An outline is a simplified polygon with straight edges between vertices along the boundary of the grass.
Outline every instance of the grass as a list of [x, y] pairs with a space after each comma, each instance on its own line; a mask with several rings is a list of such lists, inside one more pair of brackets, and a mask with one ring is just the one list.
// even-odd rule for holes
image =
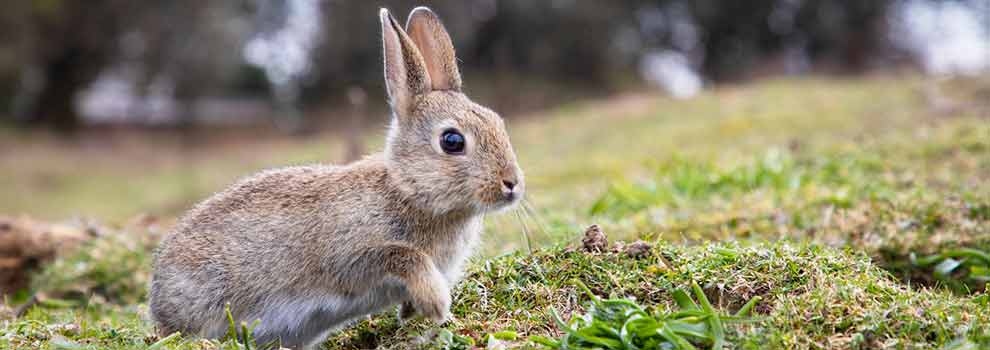
[[586, 315], [575, 315], [570, 322], [564, 322], [551, 307], [557, 326], [566, 333], [558, 340], [535, 335], [531, 338], [534, 342], [553, 349], [592, 349], [599, 348], [621, 350], [656, 349], [660, 348], [681, 350], [696, 349], [698, 344], [709, 345], [713, 349], [722, 349], [725, 345], [724, 326], [723, 321], [736, 320], [744, 320], [761, 297], [755, 297], [748, 302], [734, 315], [723, 315], [714, 309], [704, 291], [696, 284], [690, 285], [697, 302], [682, 289], [673, 290], [671, 294], [680, 310], [672, 312], [657, 310], [649, 310], [628, 299], [603, 299], [598, 297], [586, 286], [578, 281], [577, 284], [591, 300]]
[[964, 293], [981, 288], [986, 288], [987, 283], [990, 283], [990, 253], [981, 250], [969, 248], [946, 249], [941, 253], [919, 258], [912, 254], [911, 259], [912, 265], [924, 269], [931, 269], [933, 277], [950, 288]]
[[[667, 314], [679, 309], [676, 291], [697, 284], [721, 315], [743, 309], [756, 296], [763, 300], [752, 308], [753, 318], [750, 322], [728, 324], [724, 331], [725, 343], [734, 348], [816, 348], [885, 347], [932, 348], [963, 339], [985, 342], [990, 321], [990, 301], [985, 294], [957, 295], [946, 290], [911, 287], [900, 282], [861, 253], [802, 243], [720, 243], [701, 246], [687, 246], [659, 241], [645, 258], [637, 259], [614, 253], [592, 254], [558, 248], [542, 250], [534, 254], [512, 253], [475, 264], [456, 292], [453, 313], [456, 320], [439, 331], [427, 322], [414, 322], [400, 327], [392, 313], [360, 322], [327, 342], [339, 349], [441, 347], [443, 330], [451, 334], [449, 347], [468, 344], [487, 346], [491, 335], [507, 332], [517, 333], [517, 341], [502, 341], [508, 345], [527, 346], [531, 336], [560, 337], [564, 329], [554, 322], [554, 310], [567, 320], [576, 317], [599, 298], [629, 298]], [[83, 348], [116, 349], [146, 348], [159, 341], [150, 324], [144, 321], [146, 307], [121, 300], [90, 298], [86, 306], [49, 305], [36, 308], [23, 317], [4, 324], [0, 347], [26, 350], [55, 341], [73, 342]], [[216, 349], [222, 342], [179, 338], [165, 342], [164, 349]], [[575, 279], [583, 280], [591, 294], [582, 291], [571, 282]]]
[[[960, 106], [949, 113], [931, 108], [921, 93], [932, 82], [909, 77], [835, 80], [813, 78], [776, 80], [718, 89], [688, 101], [674, 101], [647, 94], [619, 96], [607, 101], [574, 103], [534, 117], [510, 120], [509, 129], [527, 175], [531, 210], [489, 218], [482, 251], [455, 292], [452, 322], [441, 327], [419, 320], [400, 326], [392, 313], [371, 317], [333, 336], [325, 345], [335, 349], [393, 348], [550, 347], [586, 329], [608, 333], [629, 321], [609, 316], [608, 305], [622, 305], [622, 317], [637, 314], [643, 332], [630, 338], [636, 347], [652, 341], [686, 345], [654, 332], [669, 322], [692, 347], [852, 349], [977, 348], [990, 346], [990, 298], [986, 290], [986, 265], [981, 256], [990, 250], [990, 110], [985, 95], [990, 89], [985, 78], [938, 82], [938, 89]], [[22, 316], [0, 322], [0, 349], [186, 349], [255, 348], [244, 335], [205, 341], [182, 335], [159, 338], [148, 321], [144, 296], [149, 274], [149, 253], [176, 214], [199, 198], [253, 169], [332, 158], [339, 146], [333, 141], [313, 139], [303, 141], [270, 141], [209, 149], [191, 156], [171, 148], [132, 147], [115, 157], [92, 151], [65, 150], [34, 140], [16, 141], [31, 146], [22, 154], [0, 153], [4, 174], [0, 196], [25, 200], [0, 201], [0, 211], [63, 219], [77, 215], [115, 223], [142, 211], [165, 217], [160, 227], [130, 224], [102, 229], [100, 237], [39, 271], [33, 286], [43, 301]], [[649, 254], [636, 258], [613, 252], [591, 254], [569, 247], [590, 223], [600, 224], [612, 239], [642, 239], [653, 244]], [[746, 322], [710, 322], [736, 313], [757, 297]], [[679, 291], [684, 291], [700, 305], [695, 310]], [[149, 156], [144, 168], [132, 164]], [[574, 285], [581, 280], [588, 291]]]

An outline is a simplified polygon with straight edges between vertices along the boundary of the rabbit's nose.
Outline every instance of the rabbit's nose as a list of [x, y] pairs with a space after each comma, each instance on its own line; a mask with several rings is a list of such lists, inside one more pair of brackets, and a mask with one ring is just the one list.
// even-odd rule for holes
[[518, 168], [509, 168], [500, 173], [501, 181], [501, 189], [504, 196], [511, 200], [522, 196], [525, 187], [521, 172]]
[[514, 180], [502, 180], [502, 183], [505, 188], [506, 189], [511, 192], [515, 187], [516, 185], [516, 181]]

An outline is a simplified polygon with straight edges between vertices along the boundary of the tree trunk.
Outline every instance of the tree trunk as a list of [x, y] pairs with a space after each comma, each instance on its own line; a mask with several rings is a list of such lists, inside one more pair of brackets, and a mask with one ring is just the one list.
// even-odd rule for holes
[[92, 72], [94, 66], [93, 62], [87, 62], [86, 55], [82, 55], [79, 49], [69, 49], [48, 61], [44, 67], [44, 84], [33, 104], [29, 119], [34, 124], [50, 127], [63, 134], [73, 134], [80, 125], [80, 118], [75, 105], [75, 96], [84, 86]]

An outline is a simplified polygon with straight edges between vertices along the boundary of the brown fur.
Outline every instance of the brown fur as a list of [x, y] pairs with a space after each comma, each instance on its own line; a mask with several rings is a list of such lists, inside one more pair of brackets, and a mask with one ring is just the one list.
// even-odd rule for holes
[[[418, 38], [415, 44], [384, 9], [381, 13], [386, 81], [394, 116], [384, 152], [345, 166], [317, 165], [276, 169], [251, 176], [195, 206], [158, 248], [149, 301], [152, 315], [163, 334], [179, 331], [210, 337], [221, 336], [226, 329], [223, 308], [228, 302], [237, 321], [262, 318], [256, 336], [263, 342], [280, 338], [287, 346], [305, 346], [326, 330], [339, 327], [347, 320], [403, 302], [402, 316], [410, 316], [411, 308], [436, 321], [448, 319], [451, 287], [460, 278], [462, 263], [476, 244], [483, 214], [512, 205], [524, 193], [521, 173], [500, 116], [470, 100], [459, 91], [460, 80], [450, 39], [434, 14], [423, 7], [413, 11], [408, 25]], [[468, 141], [464, 156], [445, 154], [438, 145], [441, 132], [449, 128], [458, 128]], [[416, 46], [425, 39], [432, 44], [424, 56]], [[431, 74], [447, 82], [439, 85], [431, 83]], [[517, 182], [515, 189], [507, 189], [502, 181]]]

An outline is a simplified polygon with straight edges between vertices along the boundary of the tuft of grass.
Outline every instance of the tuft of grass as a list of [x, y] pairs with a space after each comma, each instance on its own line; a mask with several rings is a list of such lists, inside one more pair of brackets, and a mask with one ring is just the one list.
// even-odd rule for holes
[[615, 350], [664, 349], [675, 349], [679, 350], [696, 349], [699, 344], [709, 345], [709, 349], [721, 349], [725, 346], [724, 321], [736, 321], [744, 319], [760, 299], [757, 295], [748, 302], [734, 315], [722, 315], [713, 308], [708, 298], [696, 283], [692, 283], [692, 291], [697, 302], [682, 289], [673, 290], [672, 296], [680, 310], [676, 311], [656, 310], [649, 310], [628, 299], [602, 299], [598, 297], [580, 281], [575, 282], [591, 300], [586, 316], [573, 315], [571, 322], [564, 322], [553, 308], [550, 309], [557, 324], [566, 334], [559, 339], [552, 339], [541, 336], [535, 336], [531, 338], [534, 342], [552, 349], [611, 349]]
[[[260, 320], [256, 320], [249, 325], [247, 322], [242, 322], [239, 326], [235, 321], [230, 310], [230, 303], [225, 304], [224, 312], [228, 323], [228, 329], [222, 340], [227, 343], [232, 343], [235, 349], [241, 350], [264, 349], [279, 349], [281, 346], [278, 340], [273, 341], [270, 343], [259, 346], [254, 337], [254, 329], [260, 324]], [[168, 336], [171, 337], [176, 334]]]
[[965, 293], [985, 287], [990, 281], [990, 252], [969, 248], [958, 248], [945, 251], [941, 253], [919, 258], [912, 253], [911, 258], [912, 264], [920, 268], [931, 269], [934, 278], [943, 283], [953, 290], [961, 293]]

